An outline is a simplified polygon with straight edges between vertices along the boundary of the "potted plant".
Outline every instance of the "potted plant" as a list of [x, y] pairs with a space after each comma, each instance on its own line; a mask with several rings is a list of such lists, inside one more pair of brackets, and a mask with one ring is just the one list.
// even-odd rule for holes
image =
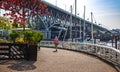
[[29, 31], [23, 31], [24, 39], [25, 43], [29, 44], [28, 45], [28, 51], [27, 49], [28, 53], [28, 57], [27, 55], [28, 59], [29, 60], [36, 61], [37, 59], [37, 45], [43, 38], [43, 34], [40, 32], [32, 30], [27, 30]]
[[13, 43], [22, 44], [27, 44], [28, 45], [26, 49], [26, 53], [27, 57], [26, 55], [27, 60], [34, 61], [38, 60], [37, 59], [37, 47], [39, 46], [37, 46], [39, 42], [43, 39], [43, 34], [40, 32], [33, 30], [25, 30], [27, 31], [22, 31], [20, 32], [16, 31], [12, 31], [9, 35], [11, 41], [13, 41]]

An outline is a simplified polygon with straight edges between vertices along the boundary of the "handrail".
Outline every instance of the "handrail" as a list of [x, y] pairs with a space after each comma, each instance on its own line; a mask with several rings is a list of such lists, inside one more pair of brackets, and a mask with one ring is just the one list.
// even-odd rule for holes
[[[120, 50], [116, 49], [112, 47], [104, 46], [96, 44], [85, 43], [73, 42], [59, 42], [59, 43], [58, 47], [61, 48], [68, 49], [72, 50], [85, 52], [91, 54], [92, 54], [98, 57], [110, 62], [119, 67], [120, 67]], [[43, 46], [54, 47], [54, 45], [53, 41], [41, 41], [40, 44], [40, 46]]]

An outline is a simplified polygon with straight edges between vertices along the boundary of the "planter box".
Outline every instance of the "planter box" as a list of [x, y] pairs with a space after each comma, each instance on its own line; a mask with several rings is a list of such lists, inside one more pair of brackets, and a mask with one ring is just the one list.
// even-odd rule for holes
[[37, 45], [28, 45], [27, 52], [27, 60], [32, 61], [37, 61]]

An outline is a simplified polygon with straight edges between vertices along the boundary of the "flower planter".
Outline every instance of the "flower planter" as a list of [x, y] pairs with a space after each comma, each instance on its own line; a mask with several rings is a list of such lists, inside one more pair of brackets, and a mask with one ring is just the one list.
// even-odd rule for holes
[[27, 60], [30, 61], [37, 61], [37, 45], [30, 45], [29, 43], [27, 50]]
[[[25, 50], [25, 56], [24, 54], [25, 58], [26, 59], [30, 61], [36, 61], [37, 59], [37, 52], [38, 46], [37, 45], [43, 38], [44, 37], [42, 33], [37, 31], [31, 30], [28, 31], [23, 31], [19, 33], [18, 32], [14, 32], [10, 34], [10, 36], [11, 40], [15, 42], [22, 43], [25, 44], [23, 43], [27, 44], [27, 46]], [[20, 37], [22, 38], [19, 38]], [[16, 40], [17, 41], [15, 41], [15, 40]]]

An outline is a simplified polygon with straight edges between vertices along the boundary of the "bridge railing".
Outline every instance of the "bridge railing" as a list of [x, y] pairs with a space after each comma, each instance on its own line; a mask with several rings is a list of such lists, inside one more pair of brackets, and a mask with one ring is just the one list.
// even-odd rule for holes
[[[118, 50], [112, 47], [98, 45], [96, 44], [85, 43], [71, 42], [60, 42], [58, 46], [60, 48], [72, 50], [85, 52], [96, 56], [101, 58], [105, 60], [110, 62], [111, 63], [112, 63], [117, 66], [120, 66], [120, 50]], [[40, 46], [54, 47], [53, 41], [41, 41], [40, 44]]]

